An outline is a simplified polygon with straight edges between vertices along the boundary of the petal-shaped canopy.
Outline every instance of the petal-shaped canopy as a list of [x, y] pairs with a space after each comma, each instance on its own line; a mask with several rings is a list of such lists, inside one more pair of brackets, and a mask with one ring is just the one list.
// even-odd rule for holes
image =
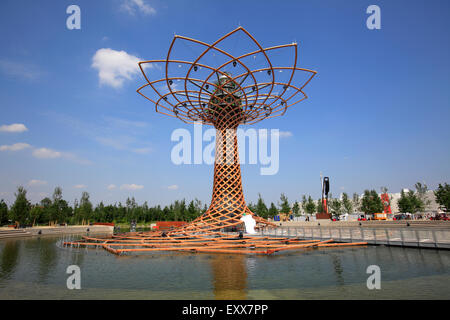
[[[151, 60], [139, 62], [139, 66], [147, 82], [136, 91], [155, 104], [157, 112], [178, 118], [187, 123], [200, 121], [206, 124], [217, 125], [218, 118], [226, 116], [222, 110], [232, 108], [234, 112], [226, 114], [228, 122], [233, 121], [234, 125], [255, 123], [267, 118], [283, 115], [287, 108], [307, 98], [303, 89], [315, 75], [316, 71], [297, 67], [297, 43], [264, 48], [241, 26], [211, 44], [179, 35], [174, 36], [165, 60]], [[197, 53], [190, 53], [185, 59], [176, 50], [182, 45]], [[231, 45], [233, 37], [239, 37], [245, 43], [240, 46], [241, 52]], [[150, 76], [159, 71], [162, 77], [151, 81]], [[277, 59], [276, 55], [282, 51], [284, 55], [283, 59]], [[291, 64], [286, 65], [287, 60], [292, 60]], [[226, 51], [227, 46], [233, 47]], [[153, 68], [146, 68], [149, 64]]]

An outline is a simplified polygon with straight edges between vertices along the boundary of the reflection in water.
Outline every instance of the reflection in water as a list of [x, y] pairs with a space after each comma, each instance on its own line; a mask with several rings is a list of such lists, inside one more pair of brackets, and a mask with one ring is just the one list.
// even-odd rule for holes
[[411, 262], [408, 256], [408, 251], [403, 251], [404, 261], [408, 264], [406, 265], [410, 265], [411, 263]]
[[343, 270], [340, 259], [336, 254], [331, 254], [331, 257], [334, 268], [334, 270], [336, 277], [337, 284], [340, 286], [344, 286], [345, 284], [344, 278], [343, 275]]
[[85, 255], [83, 253], [73, 252], [71, 255], [71, 263], [72, 265], [76, 265], [80, 267], [82, 267], [84, 261]]
[[2, 250], [1, 256], [0, 267], [1, 268], [0, 277], [1, 279], [6, 278], [11, 275], [14, 271], [17, 265], [19, 260], [20, 242], [14, 240], [6, 241], [6, 242]]
[[45, 281], [48, 277], [49, 273], [53, 270], [56, 265], [58, 256], [57, 255], [57, 247], [53, 239], [44, 239], [38, 238], [39, 244], [39, 269], [38, 267], [39, 273], [39, 277], [40, 281]]
[[[300, 299], [324, 298], [359, 299], [363, 298], [388, 299], [448, 299], [450, 282], [450, 251], [378, 246], [347, 248], [330, 248], [303, 250], [290, 253], [281, 253], [268, 256], [249, 256], [233, 254], [211, 254], [167, 253], [115, 256], [101, 249], [60, 248], [57, 244], [61, 237], [49, 237], [0, 240], [0, 299], [11, 298], [32, 298], [66, 299], [77, 298], [96, 299], [101, 298], [124, 299], [128, 298], [145, 299]], [[381, 267], [382, 273], [382, 290], [375, 292], [366, 290], [367, 266], [375, 264]], [[67, 290], [66, 283], [67, 279], [66, 268], [72, 264], [79, 265], [82, 270], [82, 288], [87, 290]]]
[[247, 266], [246, 262], [247, 256], [238, 254], [232, 256], [221, 254], [212, 255], [211, 263], [213, 275], [213, 283], [214, 287], [213, 291], [216, 299], [247, 299]]
[[438, 251], [436, 257], [437, 255], [437, 259], [436, 260], [439, 265], [439, 271], [442, 272], [446, 272], [444, 271], [448, 270], [448, 265], [443, 262], [442, 259], [441, 254], [445, 254], [441, 251]]

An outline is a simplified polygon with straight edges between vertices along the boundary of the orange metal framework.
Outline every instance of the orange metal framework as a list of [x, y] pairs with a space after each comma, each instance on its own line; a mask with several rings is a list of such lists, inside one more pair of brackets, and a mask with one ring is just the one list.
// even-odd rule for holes
[[311, 248], [353, 246], [366, 246], [368, 242], [341, 243], [333, 243], [333, 239], [323, 240], [303, 240], [299, 238], [275, 237], [248, 236], [241, 238], [231, 235], [219, 232], [211, 232], [195, 235], [191, 235], [188, 239], [186, 236], [166, 235], [163, 238], [159, 232], [136, 232], [116, 235], [105, 238], [100, 238], [83, 236], [81, 240], [76, 241], [64, 242], [64, 246], [77, 248], [82, 247], [96, 248], [100, 247], [109, 252], [118, 255], [137, 252], [148, 252], [168, 251], [181, 252], [212, 253], [259, 254], [266, 255], [289, 250], [294, 250]]
[[[244, 213], [251, 214], [259, 226], [270, 225], [271, 223], [251, 212], [246, 205], [243, 192], [236, 131], [240, 124], [252, 124], [265, 119], [283, 115], [287, 108], [307, 98], [302, 90], [317, 72], [297, 67], [297, 43], [264, 48], [241, 26], [211, 44], [178, 35], [174, 37], [165, 60], [151, 60], [139, 62], [139, 67], [147, 82], [136, 91], [156, 105], [156, 111], [179, 119], [187, 123], [201, 122], [205, 124], [212, 125], [216, 128], [216, 138], [214, 176], [212, 199], [209, 210], [189, 224], [172, 232], [172, 234], [182, 234], [202, 231], [216, 231], [241, 224], [240, 219]], [[258, 50], [235, 56], [220, 48], [224, 41], [240, 31]], [[172, 59], [174, 46], [177, 41], [187, 41], [204, 48], [203, 52], [193, 61], [187, 61]], [[269, 59], [267, 52], [292, 47], [294, 51], [293, 67], [275, 67]], [[161, 64], [165, 72], [165, 77], [157, 80], [150, 80], [145, 71], [146, 65], [154, 66]], [[202, 58], [212, 51], [227, 58], [221, 65], [213, 66], [202, 63]], [[260, 55], [264, 57], [266, 66], [251, 70], [243, 61], [247, 57]], [[170, 64], [188, 65], [185, 77], [170, 76], [169, 71]], [[307, 72], [309, 76], [304, 83], [297, 86], [291, 83], [295, 72]], [[287, 83], [276, 82], [275, 71], [289, 72], [290, 76]], [[233, 76], [224, 69], [230, 66], [238, 67], [243, 71]], [[257, 81], [256, 73], [265, 72], [270, 76], [268, 81]], [[143, 90], [150, 87], [158, 99], [152, 99], [144, 94]], [[195, 77], [199, 68], [205, 69], [207, 76], [201, 79]], [[169, 92], [162, 94], [158, 88], [162, 84], [166, 85]], [[177, 81], [184, 81], [184, 88], [179, 89], [173, 84]], [[274, 87], [281, 87], [280, 92], [275, 92]], [[188, 89], [188, 85], [196, 87]], [[248, 83], [244, 84], [249, 79]]]
[[[188, 224], [166, 232], [139, 232], [116, 235], [106, 238], [85, 237], [78, 241], [64, 243], [65, 246], [102, 247], [111, 253], [118, 254], [129, 252], [176, 251], [253, 254], [269, 254], [280, 251], [304, 248], [345, 245], [362, 245], [367, 243], [335, 244], [331, 241], [305, 240], [297, 238], [252, 236], [238, 237], [222, 232], [242, 224], [241, 218], [244, 213], [252, 215], [255, 219], [259, 228], [273, 224], [250, 211], [244, 200], [236, 130], [240, 124], [250, 124], [284, 114], [287, 108], [307, 98], [302, 90], [315, 75], [315, 71], [297, 67], [297, 43], [264, 48], [241, 26], [211, 44], [178, 35], [174, 37], [165, 60], [151, 60], [139, 62], [139, 66], [147, 82], [136, 91], [156, 105], [156, 111], [179, 119], [187, 123], [201, 122], [216, 127], [216, 136], [214, 177], [211, 205], [205, 213]], [[259, 49], [238, 56], [234, 56], [221, 48], [223, 41], [240, 32]], [[204, 51], [193, 61], [185, 61], [171, 58], [175, 42], [181, 40], [201, 46]], [[284, 48], [293, 48], [294, 53], [293, 67], [275, 67], [267, 54]], [[212, 51], [226, 56], [226, 61], [216, 66], [210, 66], [202, 62], [202, 58]], [[165, 76], [161, 79], [151, 81], [145, 72], [146, 66], [151, 65], [156, 69], [158, 64], [162, 64], [161, 70], [165, 70]], [[244, 58], [262, 54], [266, 65], [252, 70], [243, 62]], [[186, 65], [188, 70], [183, 77], [169, 75], [170, 64]], [[307, 76], [305, 82], [298, 85], [292, 84], [295, 72], [305, 72]], [[289, 73], [288, 82], [281, 82], [275, 79], [275, 72]], [[229, 66], [239, 67], [245, 71], [234, 75], [224, 69]], [[269, 81], [257, 81], [258, 73], [266, 73], [269, 77]], [[200, 79], [195, 76], [200, 68], [207, 71], [207, 75]], [[151, 88], [152, 96], [156, 93], [157, 99], [153, 99], [144, 94], [143, 90]], [[158, 89], [162, 84], [170, 91], [162, 95]], [[175, 82], [184, 81], [184, 89], [176, 88]], [[195, 86], [194, 91], [187, 86]], [[244, 83], [249, 78], [251, 83]]]

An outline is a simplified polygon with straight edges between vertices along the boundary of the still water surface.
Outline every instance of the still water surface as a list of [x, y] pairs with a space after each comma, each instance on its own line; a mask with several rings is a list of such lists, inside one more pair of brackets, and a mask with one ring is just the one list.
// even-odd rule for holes
[[[58, 246], [61, 237], [45, 236], [38, 238], [0, 240], [0, 299], [403, 299], [450, 299], [450, 251], [378, 246], [319, 249], [314, 249], [292, 252], [285, 252], [268, 256], [252, 256], [221, 254], [157, 253], [121, 256], [112, 255], [101, 249], [69, 249]], [[70, 265], [78, 265], [81, 269], [81, 290], [69, 290], [66, 286], [66, 268]], [[378, 265], [381, 269], [381, 290], [368, 290], [366, 284], [368, 276], [365, 271], [369, 265]]]

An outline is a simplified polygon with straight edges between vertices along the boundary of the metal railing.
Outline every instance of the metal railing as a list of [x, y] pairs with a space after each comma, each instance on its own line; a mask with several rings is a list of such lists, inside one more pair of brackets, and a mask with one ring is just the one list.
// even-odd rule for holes
[[378, 244], [402, 246], [414, 247], [443, 248], [450, 249], [450, 230], [429, 229], [385, 228], [345, 227], [329, 227], [325, 226], [313, 227], [296, 226], [294, 227], [287, 227], [265, 228], [260, 231], [258, 235], [265, 236], [295, 237], [303, 239], [325, 240], [330, 239], [340, 242], [360, 242], [364, 241], [370, 244]]

